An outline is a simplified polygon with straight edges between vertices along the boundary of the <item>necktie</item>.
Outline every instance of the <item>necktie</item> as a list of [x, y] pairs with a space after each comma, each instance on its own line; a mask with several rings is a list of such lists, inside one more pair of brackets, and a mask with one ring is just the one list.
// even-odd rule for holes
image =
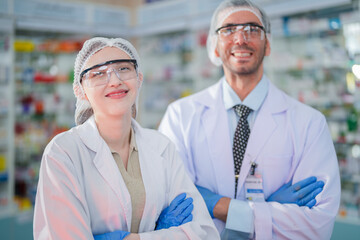
[[242, 163], [248, 140], [250, 133], [250, 129], [247, 120], [248, 115], [253, 111], [249, 108], [244, 105], [235, 105], [234, 108], [235, 112], [240, 118], [237, 125], [234, 136], [233, 145], [233, 151], [235, 178], [235, 199], [236, 197], [237, 191], [238, 179]]

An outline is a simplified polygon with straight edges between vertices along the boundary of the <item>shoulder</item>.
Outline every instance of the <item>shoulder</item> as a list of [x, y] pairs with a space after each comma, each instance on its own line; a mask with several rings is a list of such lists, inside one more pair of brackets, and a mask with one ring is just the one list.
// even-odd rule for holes
[[81, 141], [81, 140], [77, 132], [78, 127], [74, 127], [69, 130], [61, 133], [55, 136], [49, 143], [46, 147], [44, 151], [44, 155], [50, 155], [54, 154], [63, 153], [69, 155], [74, 151]]
[[308, 121], [315, 120], [325, 120], [325, 116], [318, 110], [293, 98], [289, 97], [290, 109], [293, 114], [296, 114], [297, 117], [304, 119], [304, 118], [310, 120]]
[[168, 137], [158, 131], [153, 129], [145, 128], [141, 127], [139, 123], [138, 123], [134, 120], [132, 124], [134, 129], [135, 134], [137, 143], [140, 148], [141, 146], [142, 145], [146, 145], [157, 152], [163, 152], [168, 146], [172, 144], [172, 143]]
[[221, 90], [221, 81], [219, 81], [219, 82], [200, 91], [191, 95], [177, 100], [168, 105], [168, 109], [176, 111], [185, 111], [189, 112], [193, 111], [197, 111], [200, 109], [198, 108], [203, 108], [212, 104], [213, 104], [213, 101], [217, 101], [218, 98]]
[[168, 144], [170, 140], [163, 134], [156, 130], [147, 128], [141, 128], [137, 130], [139, 131], [143, 139], [149, 141], [150, 145], [152, 143], [159, 143], [163, 145], [167, 145]]
[[290, 96], [283, 91], [279, 89], [273, 85], [272, 90], [275, 94], [279, 95], [279, 99], [287, 104], [287, 113], [290, 114], [291, 118], [295, 121], [302, 121], [306, 122], [319, 121], [326, 121], [325, 116], [318, 110], [306, 104], [305, 104]]

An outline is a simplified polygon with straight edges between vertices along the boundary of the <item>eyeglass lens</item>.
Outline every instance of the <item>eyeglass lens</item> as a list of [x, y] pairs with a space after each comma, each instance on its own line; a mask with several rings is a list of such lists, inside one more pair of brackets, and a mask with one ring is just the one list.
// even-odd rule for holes
[[113, 71], [114, 73], [120, 81], [125, 81], [136, 78], [137, 74], [136, 69], [133, 63], [129, 62], [114, 62], [116, 63], [112, 63], [94, 68], [88, 71], [85, 75], [85, 79], [89, 87], [93, 87], [107, 84], [110, 80], [111, 74]]
[[264, 37], [264, 33], [263, 31], [259, 26], [247, 24], [245, 25], [243, 24], [239, 25], [234, 25], [226, 27], [224, 27], [218, 30], [219, 33], [221, 37], [226, 38], [233, 38], [239, 34], [234, 34], [240, 32], [241, 32], [243, 36], [246, 41], [257, 40], [261, 39], [262, 41]]

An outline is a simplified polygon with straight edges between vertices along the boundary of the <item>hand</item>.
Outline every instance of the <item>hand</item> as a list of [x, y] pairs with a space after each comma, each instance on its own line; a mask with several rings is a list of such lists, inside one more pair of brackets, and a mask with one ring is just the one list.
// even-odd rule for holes
[[97, 240], [122, 240], [130, 234], [129, 232], [118, 230], [119, 231], [109, 232], [111, 233], [106, 233], [98, 235], [94, 235], [94, 239]]
[[179, 226], [188, 222], [192, 221], [193, 200], [194, 199], [190, 198], [185, 199], [186, 195], [187, 194], [183, 193], [179, 195], [170, 203], [170, 205], [162, 211], [156, 224], [156, 230], [165, 229], [172, 227], [174, 227]]
[[306, 206], [312, 208], [316, 203], [315, 197], [323, 190], [324, 182], [322, 181], [317, 181], [316, 177], [309, 177], [293, 185], [292, 184], [292, 180], [281, 187], [275, 192], [268, 197], [266, 201], [268, 202], [273, 201], [281, 203], [291, 203], [296, 204], [299, 206]]
[[196, 186], [198, 190], [202, 196], [205, 202], [209, 212], [212, 218], [214, 218], [213, 212], [214, 208], [217, 203], [223, 196], [216, 194], [209, 190], [205, 188], [200, 186]]

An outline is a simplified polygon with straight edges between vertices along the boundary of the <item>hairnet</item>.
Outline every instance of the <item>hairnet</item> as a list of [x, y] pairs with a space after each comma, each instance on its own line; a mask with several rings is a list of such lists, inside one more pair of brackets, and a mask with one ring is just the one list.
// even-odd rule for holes
[[235, 12], [244, 11], [248, 11], [253, 13], [258, 18], [265, 30], [266, 36], [267, 34], [267, 39], [270, 39], [270, 20], [264, 11], [260, 7], [253, 3], [248, 0], [225, 0], [219, 5], [213, 14], [207, 40], [207, 47], [208, 55], [212, 63], [218, 66], [222, 65], [222, 61], [219, 57], [215, 56], [215, 50], [217, 43], [218, 36], [215, 31], [221, 26], [225, 19]]
[[[76, 97], [75, 122], [77, 126], [83, 123], [90, 117], [93, 115], [93, 110], [88, 100], [86, 100], [84, 90], [80, 82], [80, 75], [90, 57], [97, 52], [106, 47], [115, 47], [123, 51], [128, 54], [131, 59], [136, 59], [138, 67], [136, 72], [139, 73], [140, 65], [140, 61], [139, 56], [136, 50], [131, 43], [124, 39], [120, 38], [110, 38], [96, 37], [85, 41], [82, 48], [77, 55], [74, 66], [74, 76], [73, 89]], [[133, 107], [133, 117], [136, 117], [138, 97], [139, 91], [137, 93], [136, 102]]]

